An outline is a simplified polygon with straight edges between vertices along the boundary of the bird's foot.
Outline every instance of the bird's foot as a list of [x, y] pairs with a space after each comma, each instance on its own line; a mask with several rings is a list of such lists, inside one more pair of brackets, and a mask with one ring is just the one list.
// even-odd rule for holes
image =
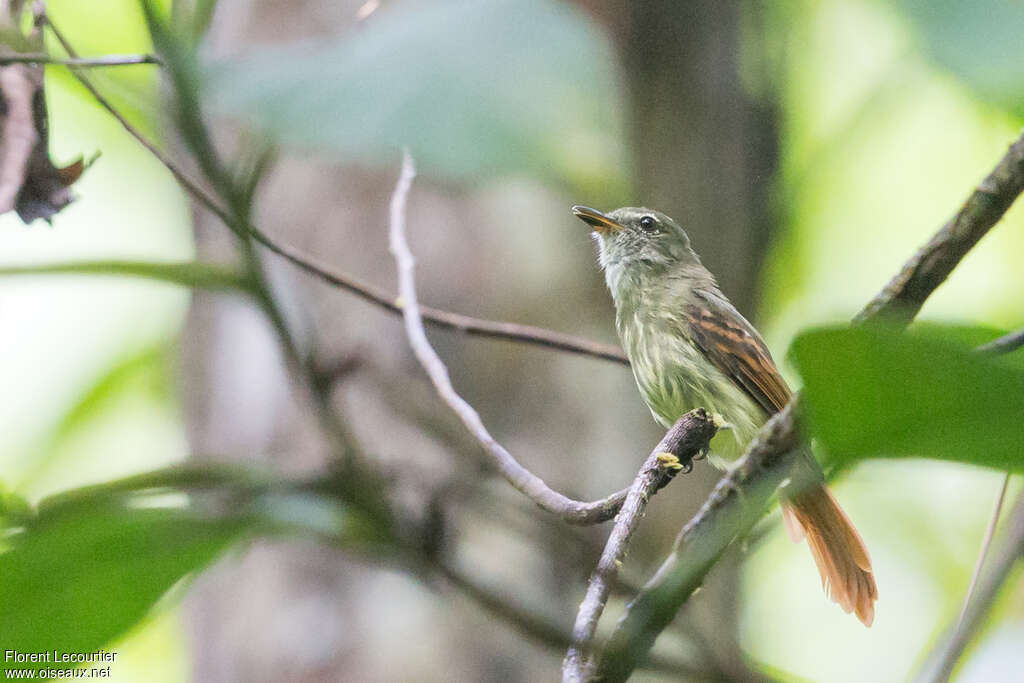
[[693, 466], [691, 462], [682, 462], [676, 455], [666, 452], [657, 453], [657, 458], [659, 465], [669, 479], [674, 478], [675, 475], [679, 473], [687, 474], [692, 471]]

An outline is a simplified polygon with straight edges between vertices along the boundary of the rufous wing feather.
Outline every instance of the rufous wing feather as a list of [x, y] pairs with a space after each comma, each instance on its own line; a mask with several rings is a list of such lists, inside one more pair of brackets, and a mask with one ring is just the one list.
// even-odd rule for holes
[[[823, 483], [810, 484], [797, 493], [782, 495], [784, 521], [788, 533], [795, 542], [806, 539], [818, 568], [826, 593], [848, 613], [853, 611], [865, 626], [870, 626], [874, 618], [874, 604], [878, 594], [867, 549], [856, 529]], [[720, 294], [695, 292], [697, 301], [685, 311], [691, 338], [709, 360], [760, 406], [767, 416], [781, 410], [788, 401], [791, 393], [758, 333]], [[813, 471], [809, 471], [811, 481], [822, 476], [811, 453], [807, 452], [804, 458]]]

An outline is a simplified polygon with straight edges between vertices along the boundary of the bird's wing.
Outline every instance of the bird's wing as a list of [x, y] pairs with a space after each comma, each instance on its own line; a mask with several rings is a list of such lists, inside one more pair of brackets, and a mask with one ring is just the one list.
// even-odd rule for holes
[[686, 308], [685, 313], [693, 341], [711, 362], [759, 405], [769, 415], [781, 410], [790, 399], [791, 392], [776, 366], [766, 346], [756, 331], [722, 295], [695, 291], [695, 301]]

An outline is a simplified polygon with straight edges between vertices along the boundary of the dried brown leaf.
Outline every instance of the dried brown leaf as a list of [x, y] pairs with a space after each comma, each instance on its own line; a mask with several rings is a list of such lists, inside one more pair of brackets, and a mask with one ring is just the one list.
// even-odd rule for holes
[[38, 65], [14, 64], [0, 68], [0, 214], [14, 209], [26, 225], [39, 218], [49, 221], [51, 217], [75, 198], [70, 186], [79, 178], [85, 167], [81, 159], [61, 168], [54, 166], [48, 154], [48, 120], [44, 92], [43, 67]]

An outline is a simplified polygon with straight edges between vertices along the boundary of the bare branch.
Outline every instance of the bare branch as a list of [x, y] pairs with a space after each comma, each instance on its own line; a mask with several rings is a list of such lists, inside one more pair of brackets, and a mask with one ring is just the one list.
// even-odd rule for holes
[[[526, 343], [628, 365], [628, 361], [621, 349], [616, 346], [600, 343], [534, 326], [476, 318], [421, 305], [420, 312], [423, 320], [436, 326], [475, 336], [488, 337]], [[393, 313], [402, 314], [402, 309], [396, 297], [373, 285], [316, 260], [293, 247], [278, 243], [261, 231], [253, 230], [253, 236], [261, 244], [289, 261], [304, 271], [331, 285], [341, 288]]]
[[1021, 329], [1007, 334], [981, 346], [977, 347], [976, 351], [982, 353], [997, 354], [1008, 353], [1016, 350], [1024, 346], [1024, 329]]
[[4, 65], [20, 63], [59, 65], [78, 68], [107, 67], [147, 64], [160, 65], [160, 61], [156, 56], [148, 54], [120, 55], [110, 55], [83, 58], [77, 57], [61, 59], [46, 54], [20, 53], [16, 54], [0, 55], [0, 65]]
[[697, 514], [685, 525], [677, 538], [671, 554], [630, 604], [605, 647], [596, 677], [603, 681], [625, 681], [652, 646], [656, 638], [673, 619], [679, 608], [700, 585], [707, 573], [733, 539], [746, 533], [759, 519], [776, 489], [788, 475], [795, 460], [799, 443], [794, 415], [795, 409], [792, 403], [768, 421], [746, 453], [719, 482]]
[[[509, 597], [500, 593], [466, 572], [452, 565], [441, 562], [436, 568], [452, 585], [489, 613], [499, 618], [533, 641], [549, 648], [561, 650], [569, 646], [573, 640], [566, 629], [548, 617], [517, 604]], [[645, 665], [648, 670], [691, 681], [726, 681], [722, 677], [710, 674], [700, 666], [681, 660], [671, 660], [654, 655]]]
[[917, 680], [922, 683], [947, 682], [956, 663], [987, 615], [995, 600], [997, 594], [1013, 568], [1024, 555], [1024, 495], [1021, 495], [1014, 507], [1007, 526], [1005, 542], [987, 575], [979, 583], [975, 599], [970, 603], [958, 625], [949, 630], [950, 635], [941, 640], [940, 644], [928, 659]]
[[[798, 445], [796, 415], [797, 394], [785, 409], [768, 420], [735, 467], [719, 483], [698, 514], [681, 530], [672, 553], [625, 611], [599, 662], [598, 679], [609, 681], [624, 681], [650, 649], [656, 638], [700, 584], [709, 569], [735, 537], [746, 534], [763, 513], [774, 490], [788, 474]], [[964, 256], [999, 219], [1024, 188], [1024, 134], [1012, 146], [958, 212], [854, 320], [858, 323], [882, 317], [906, 324], [914, 318], [926, 299], [946, 278]]]
[[667, 474], [681, 469], [705, 448], [717, 430], [716, 424], [703, 408], [698, 408], [680, 417], [647, 458], [632, 485], [607, 541], [602, 555], [590, 580], [585, 597], [580, 606], [573, 630], [573, 639], [563, 664], [563, 682], [582, 683], [587, 680], [593, 642], [599, 620], [616, 579], [631, 538], [638, 526], [651, 496], [656, 493]]

